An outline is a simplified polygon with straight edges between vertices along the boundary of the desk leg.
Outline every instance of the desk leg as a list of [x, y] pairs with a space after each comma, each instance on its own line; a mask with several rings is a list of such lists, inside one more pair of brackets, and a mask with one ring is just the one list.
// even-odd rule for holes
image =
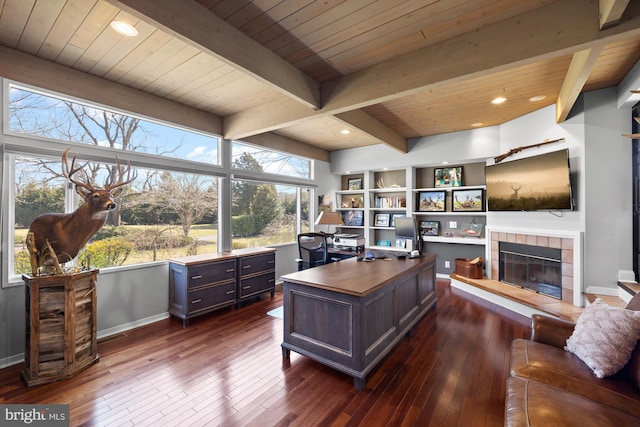
[[361, 378], [354, 377], [354, 388], [355, 386], [356, 390], [361, 391], [364, 389], [366, 381], [366, 379], [365, 377]]
[[285, 348], [286, 347], [282, 346], [282, 355], [283, 359], [289, 359], [290, 357], [290, 350]]

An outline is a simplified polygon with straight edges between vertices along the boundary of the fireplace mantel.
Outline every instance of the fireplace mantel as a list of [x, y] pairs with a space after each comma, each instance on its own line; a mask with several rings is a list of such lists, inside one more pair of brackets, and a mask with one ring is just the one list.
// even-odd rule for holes
[[583, 250], [583, 232], [575, 231], [512, 228], [487, 225], [486, 230], [487, 243], [486, 250], [486, 274], [488, 278], [499, 281], [499, 242], [509, 242], [562, 249], [562, 300], [579, 307], [583, 306], [583, 290], [582, 270]]

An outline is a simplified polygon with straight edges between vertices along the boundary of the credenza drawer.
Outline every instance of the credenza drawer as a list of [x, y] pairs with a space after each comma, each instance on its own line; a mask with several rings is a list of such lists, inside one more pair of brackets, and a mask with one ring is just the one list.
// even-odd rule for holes
[[235, 279], [236, 275], [236, 260], [230, 260], [205, 264], [190, 267], [188, 270], [188, 287], [193, 288], [219, 282]]
[[241, 277], [247, 276], [253, 274], [276, 269], [275, 268], [275, 253], [267, 253], [269, 254], [264, 254], [252, 256], [248, 256], [239, 258], [239, 273]]
[[221, 305], [235, 302], [236, 296], [236, 282], [231, 280], [230, 282], [200, 289], [188, 293], [188, 312], [191, 313]]
[[275, 272], [272, 271], [268, 273], [251, 277], [246, 279], [242, 279], [239, 284], [239, 297], [242, 298], [259, 293], [274, 289], [275, 287]]

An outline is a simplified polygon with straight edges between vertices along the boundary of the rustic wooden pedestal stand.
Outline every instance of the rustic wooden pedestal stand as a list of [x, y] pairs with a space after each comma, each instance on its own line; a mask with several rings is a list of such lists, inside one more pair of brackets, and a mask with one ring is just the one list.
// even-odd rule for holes
[[27, 275], [22, 276], [25, 283], [26, 324], [25, 367], [21, 377], [27, 386], [35, 386], [68, 378], [98, 361], [96, 329], [96, 284], [98, 269], [75, 274], [66, 275], [31, 277]]

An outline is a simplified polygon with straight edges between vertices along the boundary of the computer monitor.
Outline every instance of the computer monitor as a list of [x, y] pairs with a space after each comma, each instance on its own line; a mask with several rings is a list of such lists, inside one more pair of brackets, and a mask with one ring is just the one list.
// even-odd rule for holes
[[406, 248], [408, 252], [416, 250], [420, 253], [422, 252], [420, 235], [417, 220], [413, 217], [397, 217], [395, 220], [395, 232], [396, 238], [404, 238], [406, 243]]

